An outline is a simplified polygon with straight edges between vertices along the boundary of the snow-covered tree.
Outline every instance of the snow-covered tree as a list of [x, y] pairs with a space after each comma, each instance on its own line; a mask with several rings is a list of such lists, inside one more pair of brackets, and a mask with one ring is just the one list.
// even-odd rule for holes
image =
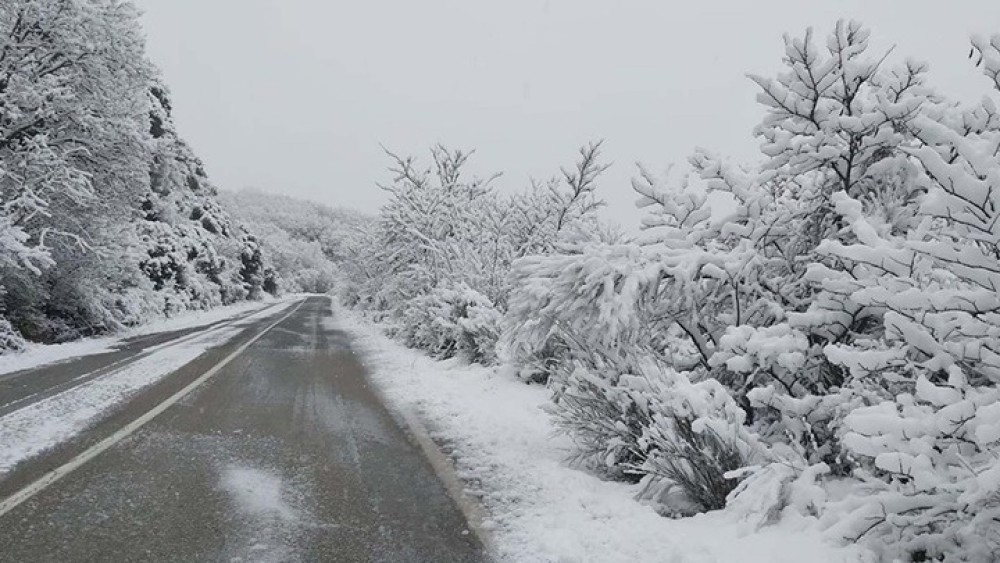
[[[991, 406], [997, 401], [997, 274], [998, 270], [996, 190], [1000, 172], [998, 122], [992, 97], [967, 109], [931, 92], [923, 80], [923, 65], [911, 61], [891, 69], [882, 56], [867, 55], [867, 32], [857, 24], [840, 22], [822, 53], [806, 38], [786, 40], [786, 73], [773, 80], [757, 79], [768, 114], [759, 130], [767, 160], [759, 169], [740, 174], [716, 161], [697, 160], [695, 167], [710, 189], [726, 191], [738, 205], [714, 238], [728, 253], [745, 248], [729, 289], [749, 297], [746, 304], [768, 314], [730, 324], [715, 344], [710, 374], [747, 399], [754, 428], [780, 452], [782, 461], [858, 480], [858, 491], [825, 508], [831, 534], [845, 540], [869, 538], [890, 558], [978, 560], [997, 552], [1000, 542], [992, 533], [998, 512], [996, 479], [991, 477], [998, 453]], [[998, 39], [975, 41], [974, 52], [995, 87]]]
[[[176, 283], [164, 284], [162, 274], [180, 272], [199, 287], [175, 302], [205, 306], [253, 295], [267, 279], [267, 268], [252, 238], [221, 211], [198, 161], [174, 131], [165, 90], [146, 56], [136, 8], [131, 2], [117, 0], [13, 0], [0, 4], [0, 300], [0, 313], [7, 319], [0, 328], [6, 342], [17, 342], [16, 332], [32, 340], [53, 341], [110, 331], [174, 309], [163, 304], [162, 291], [174, 291]], [[169, 254], [179, 260], [167, 265]]]
[[22, 329], [37, 331], [36, 319], [66, 311], [44, 312], [45, 304], [64, 301], [61, 290], [75, 291], [70, 284], [57, 284], [51, 272], [41, 271], [59, 262], [95, 261], [99, 249], [115, 242], [102, 237], [103, 225], [122, 221], [137, 198], [136, 182], [142, 181], [149, 152], [145, 142], [145, 89], [152, 71], [144, 57], [135, 8], [129, 3], [102, 1], [13, 0], [0, 6], [0, 224], [6, 242], [0, 249], [0, 259], [8, 286], [7, 311]]
[[[908, 181], [921, 195], [914, 225], [904, 232], [887, 228], [885, 216], [844, 192], [836, 194], [837, 211], [857, 238], [850, 244], [829, 243], [822, 249], [843, 263], [852, 278], [833, 281], [844, 299], [880, 313], [880, 330], [852, 342], [828, 347], [826, 356], [850, 372], [855, 380], [879, 381], [884, 391], [879, 401], [853, 410], [844, 418], [843, 446], [860, 461], [864, 483], [872, 490], [844, 502], [849, 516], [832, 525], [836, 534], [851, 539], [869, 536], [878, 544], [891, 539], [887, 554], [986, 561], [1000, 551], [1000, 537], [995, 532], [1000, 516], [1000, 478], [996, 462], [1000, 452], [998, 405], [1000, 398], [1000, 237], [1000, 121], [993, 96], [986, 95], [980, 103], [967, 107], [932, 99], [907, 126], [915, 141], [903, 151], [914, 166]], [[974, 51], [996, 94], [1000, 52], [1000, 36], [974, 40]]]
[[[785, 71], [774, 78], [754, 77], [766, 115], [758, 129], [765, 161], [757, 166], [738, 166], [700, 150], [690, 159], [691, 181], [664, 182], [642, 169], [634, 185], [648, 214], [641, 237], [623, 245], [594, 243], [516, 262], [504, 341], [516, 360], [561, 343], [554, 366], [558, 420], [591, 451], [614, 469], [644, 473], [660, 451], [712, 470], [709, 480], [676, 473], [657, 483], [680, 485], [691, 501], [721, 476], [746, 478], [741, 486], [731, 479], [729, 503], [742, 506], [772, 490], [776, 513], [804, 486], [811, 500], [788, 505], [821, 520], [837, 539], [870, 538], [889, 558], [986, 560], [998, 551], [997, 455], [998, 312], [1000, 140], [994, 93], [970, 108], [951, 103], [926, 86], [924, 65], [911, 61], [895, 66], [884, 53], [870, 53], [867, 30], [854, 22], [840, 22], [820, 48], [809, 31], [803, 38], [785, 37]], [[629, 382], [658, 380], [663, 373], [699, 385], [715, 381], [721, 401], [698, 420], [715, 420], [713, 434], [701, 434], [707, 423], [684, 425], [684, 416], [666, 416], [668, 432], [655, 433], [647, 409], [672, 391], [658, 384], [636, 393]], [[995, 88], [1000, 67], [1000, 38], [975, 39], [973, 55]], [[834, 478], [848, 481], [838, 502], [827, 502], [814, 482]], [[759, 470], [721, 475], [731, 452], [744, 462], [756, 458]], [[714, 450], [715, 466], [698, 457], [715, 435], [741, 447]], [[725, 193], [728, 211], [712, 213], [705, 191]], [[744, 415], [734, 415], [728, 405], [737, 404]]]
[[476, 361], [493, 362], [496, 356], [496, 343], [511, 287], [510, 270], [515, 260], [527, 255], [554, 251], [557, 245], [578, 235], [582, 228], [595, 226], [594, 212], [602, 205], [595, 195], [596, 179], [607, 167], [600, 162], [600, 142], [581, 148], [578, 164], [547, 183], [535, 182], [527, 193], [508, 196], [491, 189], [495, 175], [485, 179], [470, 177], [465, 173], [471, 153], [436, 147], [432, 150], [433, 166], [422, 170], [414, 159], [391, 155], [394, 180], [383, 188], [390, 194], [390, 201], [381, 211], [379, 228], [369, 249], [374, 260], [355, 270], [363, 275], [360, 301], [387, 311], [399, 321], [398, 336], [412, 346], [422, 347], [444, 357], [460, 353]]

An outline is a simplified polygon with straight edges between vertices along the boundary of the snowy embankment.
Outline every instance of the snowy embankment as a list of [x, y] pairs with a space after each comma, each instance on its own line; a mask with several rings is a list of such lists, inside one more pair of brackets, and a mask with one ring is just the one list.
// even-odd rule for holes
[[788, 521], [758, 530], [726, 513], [711, 513], [680, 520], [666, 519], [635, 500], [637, 486], [603, 481], [566, 463], [571, 445], [566, 437], [554, 435], [552, 422], [543, 407], [550, 402], [546, 388], [526, 385], [500, 369], [470, 366], [454, 360], [436, 361], [387, 339], [376, 326], [354, 312], [339, 309], [334, 324], [351, 335], [375, 383], [392, 407], [414, 415], [428, 428], [436, 442], [447, 444], [459, 476], [465, 482], [467, 494], [479, 499], [489, 516], [482, 526], [490, 531], [497, 555], [503, 560], [522, 562], [625, 562], [726, 563], [736, 561], [747, 563], [856, 562], [873, 560], [860, 547], [835, 547], [822, 540], [813, 520]]
[[[132, 396], [197, 358], [210, 348], [223, 344], [236, 336], [251, 324], [264, 318], [275, 315], [293, 305], [294, 301], [286, 298], [262, 307], [259, 302], [253, 305], [260, 310], [234, 323], [225, 323], [194, 335], [155, 347], [136, 360], [97, 378], [19, 409], [0, 418], [0, 477], [22, 462], [66, 441], [101, 420], [106, 414]], [[151, 331], [183, 328], [184, 323], [194, 323], [187, 326], [199, 326], [234, 316], [252, 307], [233, 307], [148, 326]], [[51, 357], [40, 353], [37, 357], [51, 361]]]

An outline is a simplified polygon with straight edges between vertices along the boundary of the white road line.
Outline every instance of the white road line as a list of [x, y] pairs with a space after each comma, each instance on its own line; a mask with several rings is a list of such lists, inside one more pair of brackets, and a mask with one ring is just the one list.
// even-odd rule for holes
[[7, 498], [0, 502], [0, 518], [16, 507], [105, 451], [136, 431], [212, 377], [278, 324], [284, 321], [297, 311], [306, 300], [301, 300], [286, 314], [253, 337], [185, 387], [111, 435], [89, 448], [58, 468], [52, 470]]

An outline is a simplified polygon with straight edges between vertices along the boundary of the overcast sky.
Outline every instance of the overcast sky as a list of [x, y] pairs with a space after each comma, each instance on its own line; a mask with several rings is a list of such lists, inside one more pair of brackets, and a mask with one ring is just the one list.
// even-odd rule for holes
[[874, 45], [930, 62], [932, 81], [944, 91], [964, 98], [979, 97], [987, 85], [967, 59], [969, 34], [1000, 31], [998, 0], [827, 1], [805, 1], [521, 0], [483, 1], [469, 0], [140, 0], [151, 57], [161, 68], [172, 90], [177, 123], [220, 188], [252, 187], [374, 212], [385, 198], [374, 182], [388, 179], [380, 143], [399, 153], [424, 155], [432, 143], [477, 149], [476, 169], [482, 173], [504, 171], [501, 188], [513, 190], [526, 186], [529, 177], [548, 177], [573, 161], [576, 148], [591, 139], [606, 139], [606, 157], [615, 164], [601, 183], [611, 217], [628, 224], [635, 216], [629, 182], [636, 160], [660, 171], [673, 162], [682, 162], [696, 145], [746, 159], [754, 158], [757, 144], [750, 131], [761, 115], [747, 73], [773, 74], [780, 66], [783, 32], [799, 34], [809, 25], [824, 33], [841, 17], [856, 17], [872, 28]]

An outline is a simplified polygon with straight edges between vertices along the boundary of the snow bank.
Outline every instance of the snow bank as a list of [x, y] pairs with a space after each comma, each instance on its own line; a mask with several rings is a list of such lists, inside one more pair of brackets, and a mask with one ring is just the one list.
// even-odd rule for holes
[[676, 563], [776, 563], [872, 561], [872, 557], [857, 547], [839, 548], [823, 542], [813, 520], [790, 521], [757, 531], [751, 525], [725, 513], [710, 513], [682, 520], [665, 519], [635, 500], [636, 486], [604, 481], [569, 466], [565, 461], [572, 446], [565, 437], [553, 435], [553, 424], [543, 408], [550, 401], [545, 388], [525, 385], [504, 370], [464, 365], [454, 360], [436, 361], [387, 339], [377, 328], [352, 311], [338, 310], [334, 325], [352, 335], [375, 384], [381, 388], [393, 408], [414, 412], [428, 427], [436, 441], [446, 443], [469, 494], [480, 499], [490, 516], [483, 526], [490, 530], [500, 559], [521, 562], [615, 562], [662, 561]]

